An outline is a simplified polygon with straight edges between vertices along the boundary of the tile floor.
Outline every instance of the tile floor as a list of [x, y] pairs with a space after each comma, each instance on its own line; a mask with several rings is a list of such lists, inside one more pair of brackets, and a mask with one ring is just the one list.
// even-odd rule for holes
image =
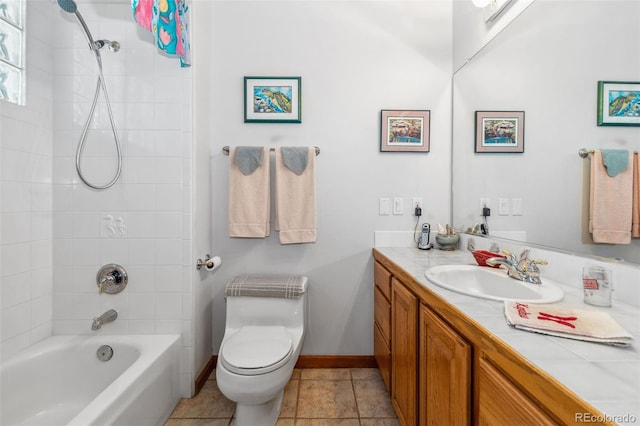
[[[392, 407], [390, 399], [378, 370], [374, 368], [352, 369], [295, 369], [292, 377], [286, 388], [281, 413], [276, 426], [394, 426], [399, 424]], [[230, 424], [234, 409], [234, 403], [223, 396], [217, 388], [214, 371], [196, 398], [182, 399], [164, 426], [226, 426]]]

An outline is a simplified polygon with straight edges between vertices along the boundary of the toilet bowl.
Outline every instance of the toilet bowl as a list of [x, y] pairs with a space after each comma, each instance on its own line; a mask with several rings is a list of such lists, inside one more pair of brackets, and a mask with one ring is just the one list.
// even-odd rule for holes
[[285, 387], [289, 381], [300, 352], [305, 333], [307, 294], [307, 277], [301, 277], [299, 297], [274, 297], [271, 291], [269, 297], [245, 296], [229, 296], [227, 291], [227, 308], [225, 332], [218, 356], [216, 374], [218, 388], [229, 399], [237, 403], [234, 418], [234, 426], [274, 426], [279, 415]]

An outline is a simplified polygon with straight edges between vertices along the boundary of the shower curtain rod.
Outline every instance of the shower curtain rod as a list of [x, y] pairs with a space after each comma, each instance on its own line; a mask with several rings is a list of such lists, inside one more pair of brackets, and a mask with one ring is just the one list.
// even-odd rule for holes
[[[229, 155], [230, 151], [230, 147], [227, 145], [228, 146], [224, 146], [222, 149], [224, 155]], [[317, 157], [320, 153], [320, 148], [317, 146], [314, 147], [315, 151]], [[275, 148], [271, 147], [273, 148], [270, 148], [270, 152], [275, 151]]]

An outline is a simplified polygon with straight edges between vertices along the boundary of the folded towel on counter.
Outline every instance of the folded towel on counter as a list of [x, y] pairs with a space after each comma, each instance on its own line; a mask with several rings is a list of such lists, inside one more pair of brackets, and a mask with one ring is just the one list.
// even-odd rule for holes
[[307, 153], [307, 164], [301, 174], [297, 174], [285, 165], [283, 157], [283, 148], [276, 148], [275, 174], [276, 184], [275, 196], [276, 210], [276, 229], [279, 233], [280, 244], [309, 243], [315, 242], [317, 237], [316, 220], [316, 197], [315, 174], [315, 147], [306, 147]]
[[640, 238], [640, 153], [636, 152], [633, 156], [634, 159], [633, 164], [633, 186], [632, 229], [632, 237], [636, 238]]
[[230, 280], [227, 284], [225, 290], [225, 296], [273, 297], [294, 299], [299, 298], [305, 293], [308, 281], [308, 277], [295, 275], [240, 275]]
[[[608, 175], [602, 160], [601, 152], [595, 149], [591, 159], [590, 189], [589, 230], [595, 243], [630, 244], [632, 223], [632, 198], [633, 194], [632, 181], [633, 173], [630, 167], [613, 177]], [[627, 156], [631, 159], [632, 152], [627, 151]]]
[[625, 170], [626, 170], [629, 164], [629, 150], [609, 149], [603, 149], [601, 151], [603, 163], [606, 168], [609, 177], [614, 177]]
[[190, 47], [188, 39], [188, 15], [189, 9], [185, 0], [132, 0], [132, 10], [134, 19], [138, 24], [152, 33], [158, 48], [171, 55], [176, 55], [180, 57], [181, 66], [186, 67], [190, 66]]
[[[230, 148], [229, 183], [229, 237], [264, 238], [270, 235], [270, 226], [269, 222], [270, 210], [270, 195], [269, 148], [261, 147], [254, 147], [262, 151], [262, 160], [259, 164], [254, 161], [250, 161], [253, 172], [246, 176], [236, 162], [237, 148]], [[254, 152], [254, 150], [243, 150], [247, 152]], [[255, 155], [252, 159], [256, 160]]]
[[508, 301], [504, 304], [507, 323], [519, 329], [538, 333], [579, 340], [602, 343], [619, 346], [629, 346], [633, 337], [623, 328], [606, 312], [595, 310], [583, 310], [560, 304], [531, 304], [514, 301]]

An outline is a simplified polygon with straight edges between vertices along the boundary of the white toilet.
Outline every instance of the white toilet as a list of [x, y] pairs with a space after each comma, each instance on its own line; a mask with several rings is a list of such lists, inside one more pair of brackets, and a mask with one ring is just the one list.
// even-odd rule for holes
[[217, 361], [216, 374], [218, 388], [229, 399], [237, 403], [233, 425], [240, 426], [274, 426], [279, 415], [285, 387], [289, 381], [301, 349], [305, 333], [308, 299], [307, 294], [308, 278], [303, 276], [244, 276], [235, 278], [226, 285], [226, 326]]

